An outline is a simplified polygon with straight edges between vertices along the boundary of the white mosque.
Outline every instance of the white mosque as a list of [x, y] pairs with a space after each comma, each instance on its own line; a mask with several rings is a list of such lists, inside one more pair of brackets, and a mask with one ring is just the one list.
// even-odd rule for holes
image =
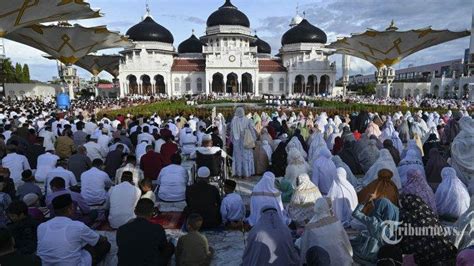
[[133, 43], [133, 46], [122, 51], [119, 79], [120, 83], [120, 96], [131, 95], [167, 95], [168, 97], [199, 94], [214, 95], [234, 94], [247, 95], [290, 95], [303, 93], [309, 95], [325, 94], [329, 95], [333, 93], [336, 77], [336, 62], [330, 62], [328, 57], [333, 52], [326, 47], [327, 39], [326, 33], [298, 15], [291, 21], [289, 30], [281, 37], [282, 46], [277, 55], [273, 56], [270, 45], [252, 33], [248, 17], [230, 2], [226, 0], [223, 6], [209, 16], [205, 35], [199, 38], [193, 33], [188, 39], [181, 42], [176, 51], [172, 33], [153, 19], [148, 9], [141, 22], [130, 28], [126, 34]]

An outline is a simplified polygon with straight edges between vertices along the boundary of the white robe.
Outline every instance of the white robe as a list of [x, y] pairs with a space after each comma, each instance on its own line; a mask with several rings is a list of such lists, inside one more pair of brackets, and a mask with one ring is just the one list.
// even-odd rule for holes
[[402, 187], [400, 177], [398, 173], [398, 170], [389, 151], [386, 149], [381, 149], [379, 157], [377, 160], [369, 169], [362, 180], [359, 183], [364, 187], [373, 181], [378, 178], [378, 172], [383, 169], [389, 169], [393, 174], [392, 180], [399, 190]]
[[357, 194], [354, 188], [347, 180], [347, 176], [346, 171], [342, 168], [337, 168], [337, 174], [335, 179], [328, 193], [327, 197], [331, 199], [333, 207], [332, 209], [336, 217], [341, 221], [344, 226], [348, 226], [352, 218], [352, 213], [357, 206], [358, 202]]
[[320, 190], [323, 195], [327, 194], [333, 182], [336, 177], [336, 165], [332, 162], [331, 158], [332, 156], [329, 150], [325, 146], [325, 148], [321, 150], [317, 160], [315, 160], [312, 167], [312, 181]]
[[454, 169], [450, 167], [445, 167], [441, 172], [442, 181], [438, 187], [436, 191], [435, 196], [438, 214], [441, 216], [448, 216], [452, 217], [457, 218], [463, 214], [464, 212], [468, 210], [470, 203], [470, 199], [468, 191], [466, 187], [460, 180], [456, 175], [456, 173]]

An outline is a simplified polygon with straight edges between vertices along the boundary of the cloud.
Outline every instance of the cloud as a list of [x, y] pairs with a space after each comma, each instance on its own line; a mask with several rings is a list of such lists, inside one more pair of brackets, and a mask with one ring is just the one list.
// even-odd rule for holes
[[187, 22], [195, 23], [196, 24], [202, 25], [206, 23], [206, 20], [204, 20], [198, 17], [190, 16], [176, 15], [168, 14], [164, 14], [163, 17], [167, 17], [170, 18]]

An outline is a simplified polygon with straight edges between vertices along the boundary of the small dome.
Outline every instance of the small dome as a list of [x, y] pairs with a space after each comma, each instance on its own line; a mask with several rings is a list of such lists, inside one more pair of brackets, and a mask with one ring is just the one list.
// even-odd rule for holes
[[250, 27], [250, 23], [248, 18], [245, 14], [240, 11], [232, 4], [230, 0], [226, 0], [225, 4], [216, 11], [210, 15], [207, 21], [207, 27], [222, 25], [237, 25], [246, 27]]
[[182, 54], [183, 53], [202, 53], [202, 47], [204, 44], [193, 34], [192, 33], [191, 37], [185, 40], [179, 44], [178, 49], [178, 53]]
[[319, 43], [326, 44], [327, 40], [327, 36], [324, 31], [315, 26], [310, 23], [304, 18], [300, 23], [287, 31], [283, 36], [281, 41], [282, 45], [298, 43]]
[[155, 22], [149, 15], [144, 20], [130, 28], [126, 33], [129, 38], [134, 41], [141, 41], [160, 42], [173, 44], [174, 40], [173, 36], [169, 30]]
[[271, 46], [266, 42], [261, 39], [256, 35], [255, 36], [253, 36], [257, 39], [249, 45], [252, 47], [257, 47], [257, 53], [262, 54], [271, 54]]

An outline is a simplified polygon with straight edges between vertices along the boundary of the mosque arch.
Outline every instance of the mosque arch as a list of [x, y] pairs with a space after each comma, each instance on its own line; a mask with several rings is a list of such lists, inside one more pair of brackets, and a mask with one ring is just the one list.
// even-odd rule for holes
[[317, 76], [313, 75], [310, 75], [308, 78], [308, 80], [306, 88], [306, 95], [317, 95], [318, 93], [318, 81]]
[[227, 76], [226, 87], [226, 93], [238, 93], [239, 91], [239, 85], [238, 78], [237, 74], [233, 73], [229, 73]]
[[159, 75], [155, 75], [154, 79], [155, 83], [155, 93], [158, 94], [166, 94], [166, 89], [164, 81], [164, 77], [163, 76], [158, 74]]
[[415, 90], [414, 88], [413, 96], [415, 97], [420, 95], [420, 90], [421, 89], [417, 88]]
[[303, 89], [305, 85], [305, 79], [303, 75], [297, 75], [295, 78], [295, 80], [293, 86], [293, 93], [303, 93]]
[[268, 80], [268, 92], [273, 92], [274, 88], [274, 81], [272, 77], [271, 76]]
[[429, 89], [423, 89], [422, 94], [423, 98], [425, 96], [429, 93], [428, 90]]
[[319, 90], [318, 94], [327, 94], [328, 92], [330, 81], [330, 77], [327, 75], [322, 75], [320, 79]]
[[433, 94], [435, 97], [439, 97], [439, 86], [437, 85], [435, 85], [433, 89]]
[[189, 77], [185, 78], [185, 87], [186, 93], [191, 93], [192, 89], [191, 79], [192, 78]]
[[177, 76], [174, 80], [174, 91], [176, 92], [180, 92], [180, 86], [181, 88], [180, 80]]
[[251, 93], [253, 93], [253, 84], [252, 75], [249, 73], [245, 73], [243, 74], [242, 75], [242, 80], [241, 84], [242, 90], [242, 94]]
[[215, 93], [224, 93], [224, 88], [225, 86], [223, 76], [220, 72], [216, 73], [212, 76], [212, 92]]
[[152, 92], [152, 86], [150, 76], [149, 76], [145, 74], [140, 77], [141, 81], [142, 90], [142, 94], [147, 95], [151, 94]]
[[134, 75], [128, 75], [126, 79], [127, 79], [129, 85], [128, 86], [128, 93], [131, 94], [138, 94], [138, 86], [137, 77]]
[[467, 83], [463, 85], [462, 96], [462, 98], [467, 99], [469, 95], [469, 86]]

